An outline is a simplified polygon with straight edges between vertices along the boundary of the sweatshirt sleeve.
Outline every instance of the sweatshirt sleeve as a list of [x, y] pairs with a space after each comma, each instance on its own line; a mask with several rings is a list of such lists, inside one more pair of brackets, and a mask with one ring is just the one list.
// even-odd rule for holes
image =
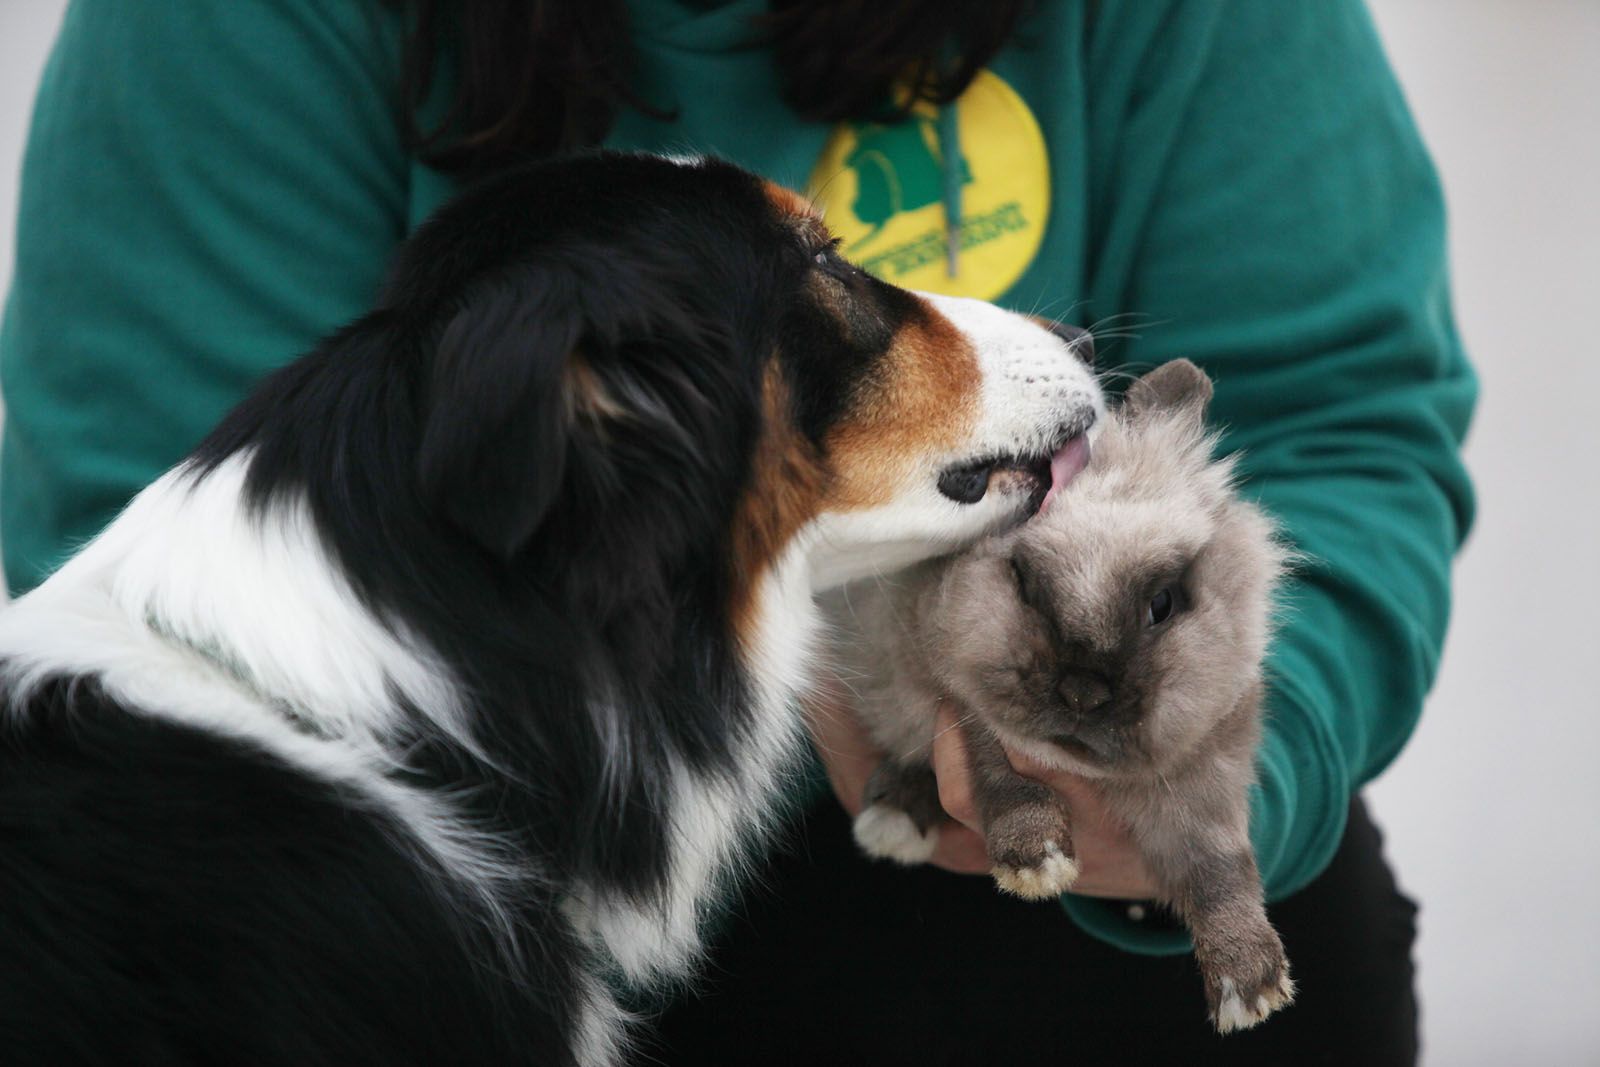
[[22, 174], [15, 274], [0, 338], [0, 366], [8, 412], [0, 461], [0, 531], [11, 588], [17, 593], [37, 583], [80, 542], [95, 533], [132, 494], [177, 460], [259, 378], [368, 305], [407, 220], [407, 160], [396, 125], [398, 18], [377, 0], [325, 3], [314, 0], [158, 0], [73, 0], [39, 88]]
[[[1226, 428], [1225, 448], [1245, 450], [1245, 490], [1268, 508], [1303, 559], [1283, 598], [1280, 627], [1269, 657], [1268, 717], [1252, 802], [1252, 836], [1270, 900], [1296, 892], [1326, 868], [1342, 836], [1350, 796], [1390, 762], [1408, 738], [1435, 673], [1448, 615], [1450, 563], [1470, 524], [1474, 499], [1458, 453], [1477, 391], [1458, 341], [1448, 303], [1441, 190], [1364, 8], [1354, 0], [1285, 5], [1274, 0], [1158, 4], [1103, 2], [1089, 42], [1090, 85], [1124, 86], [1099, 97], [1091, 114], [1094, 247], [1091, 311], [1138, 337], [1108, 348], [1107, 362], [1135, 372], [1183, 355], [1198, 361], [1217, 381], [1213, 417]], [[1180, 932], [1147, 929], [1107, 902], [1068, 896], [1064, 906], [1087, 930], [1133, 951], [1166, 952], [1188, 946]]]

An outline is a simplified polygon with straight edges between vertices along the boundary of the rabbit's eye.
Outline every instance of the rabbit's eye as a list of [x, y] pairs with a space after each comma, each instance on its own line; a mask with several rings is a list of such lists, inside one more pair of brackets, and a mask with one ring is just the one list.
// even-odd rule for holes
[[1026, 603], [1032, 603], [1032, 595], [1031, 583], [1028, 576], [1014, 557], [1009, 562], [1015, 584], [1020, 598]]
[[1150, 600], [1146, 609], [1146, 625], [1151, 627], [1159, 625], [1171, 617], [1177, 609], [1178, 602], [1172, 587], [1164, 588]]

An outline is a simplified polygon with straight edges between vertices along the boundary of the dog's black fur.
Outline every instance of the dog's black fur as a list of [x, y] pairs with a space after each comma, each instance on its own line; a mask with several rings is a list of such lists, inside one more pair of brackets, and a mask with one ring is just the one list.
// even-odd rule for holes
[[501, 954], [398, 843], [404, 835], [378, 812], [352, 809], [349, 797], [255, 751], [198, 731], [131, 714], [88, 681], [61, 678], [33, 696], [26, 723], [8, 729], [0, 776], [0, 1029], [7, 1062], [18, 1064], [334, 1064], [559, 1063], [578, 1008], [571, 971], [580, 949], [553, 913], [527, 907], [522, 939], [541, 953], [542, 987], [519, 989], [494, 962]]

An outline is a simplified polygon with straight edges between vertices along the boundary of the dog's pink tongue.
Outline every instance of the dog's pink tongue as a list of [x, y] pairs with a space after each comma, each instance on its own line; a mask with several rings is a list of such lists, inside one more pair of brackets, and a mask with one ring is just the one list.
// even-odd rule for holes
[[1072, 438], [1055, 453], [1051, 460], [1051, 475], [1052, 483], [1040, 507], [1041, 512], [1046, 510], [1060, 491], [1066, 487], [1088, 464], [1091, 458], [1091, 449], [1087, 436], [1080, 434]]

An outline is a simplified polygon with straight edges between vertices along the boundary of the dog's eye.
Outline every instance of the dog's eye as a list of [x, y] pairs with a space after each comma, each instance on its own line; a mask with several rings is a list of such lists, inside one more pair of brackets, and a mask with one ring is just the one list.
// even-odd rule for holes
[[1178, 598], [1172, 586], [1161, 590], [1148, 603], [1146, 609], [1146, 625], [1151, 627], [1159, 625], [1169, 619], [1179, 607]]
[[842, 243], [842, 239], [836, 237], [820, 248], [813, 254], [813, 262], [818, 266], [826, 268], [837, 268], [844, 265], [838, 254], [838, 250]]

